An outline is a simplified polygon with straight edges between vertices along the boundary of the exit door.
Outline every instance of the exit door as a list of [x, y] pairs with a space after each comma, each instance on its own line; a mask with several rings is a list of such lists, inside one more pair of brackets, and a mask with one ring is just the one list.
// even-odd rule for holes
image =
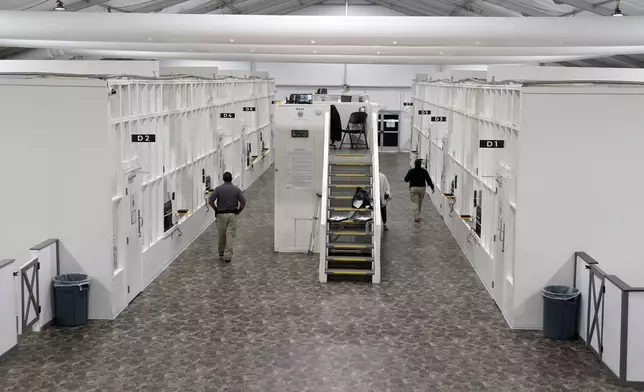
[[142, 234], [143, 218], [141, 212], [141, 203], [142, 185], [140, 175], [133, 171], [125, 173], [127, 178], [126, 197], [127, 205], [126, 212], [128, 216], [126, 223], [126, 259], [124, 264], [127, 283], [127, 294], [128, 302], [131, 302], [142, 290]]

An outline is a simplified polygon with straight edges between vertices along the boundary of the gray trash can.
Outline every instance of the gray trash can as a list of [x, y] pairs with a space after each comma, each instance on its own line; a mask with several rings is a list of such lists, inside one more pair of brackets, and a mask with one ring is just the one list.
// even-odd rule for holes
[[54, 295], [55, 317], [56, 324], [63, 326], [77, 326], [86, 325], [88, 318], [88, 299], [91, 280], [86, 274], [65, 274], [56, 276], [53, 280], [54, 290]]
[[558, 340], [570, 340], [576, 338], [578, 330], [579, 305], [580, 291], [576, 288], [565, 286], [546, 286], [542, 291], [544, 301], [543, 306], [543, 332], [545, 337]]

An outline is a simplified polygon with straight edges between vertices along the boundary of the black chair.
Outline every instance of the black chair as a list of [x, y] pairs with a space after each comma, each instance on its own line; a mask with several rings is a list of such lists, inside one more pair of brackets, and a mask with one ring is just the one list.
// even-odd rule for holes
[[[352, 149], [356, 149], [361, 145], [360, 141], [364, 135], [364, 141], [363, 145], [368, 149], [369, 148], [367, 140], [366, 130], [367, 126], [367, 112], [355, 112], [351, 114], [346, 130], [343, 131], [342, 140], [341, 139], [340, 150], [342, 147], [345, 139], [348, 135], [350, 143]], [[353, 141], [352, 135], [358, 135], [355, 145]]]

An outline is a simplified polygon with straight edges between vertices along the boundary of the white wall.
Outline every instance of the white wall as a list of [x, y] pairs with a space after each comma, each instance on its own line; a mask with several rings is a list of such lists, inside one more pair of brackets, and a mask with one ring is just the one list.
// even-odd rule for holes
[[112, 161], [105, 146], [109, 145], [107, 123], [107, 95], [105, 82], [100, 80], [61, 81], [54, 79], [0, 80], [0, 116], [3, 122], [0, 150], [0, 177], [4, 191], [0, 193], [0, 204], [4, 207], [3, 218], [8, 224], [0, 226], [0, 238], [9, 239], [0, 243], [0, 254], [16, 257], [16, 265], [22, 265], [31, 258], [29, 248], [48, 238], [60, 238], [60, 259], [61, 272], [85, 272], [94, 278], [90, 299], [90, 318], [112, 318], [109, 294], [111, 281], [104, 278], [111, 275], [111, 240], [112, 212], [110, 203], [112, 191], [108, 180], [112, 175]]
[[617, 81], [644, 82], [644, 72], [640, 69], [616, 68], [573, 67], [527, 66], [489, 65], [488, 70], [488, 81], [493, 78], [497, 81], [510, 80], [541, 81]]
[[629, 314], [628, 337], [627, 380], [633, 382], [644, 382], [644, 337], [641, 332], [644, 330], [644, 299], [644, 293], [640, 292], [634, 292], [629, 294]]
[[39, 73], [62, 74], [87, 75], [132, 75], [148, 77], [155, 77], [159, 75], [159, 63], [156, 61], [92, 61], [44, 60], [0, 60], [0, 74], [20, 74]]
[[[517, 324], [541, 326], [541, 287], [555, 282], [561, 270], [571, 268], [567, 263], [574, 251], [585, 251], [601, 262], [602, 269], [610, 274], [615, 274], [632, 286], [644, 286], [644, 273], [641, 248], [641, 222], [644, 218], [644, 206], [640, 200], [644, 187], [639, 179], [644, 162], [641, 150], [644, 140], [641, 125], [644, 121], [644, 89], [631, 87], [610, 88], [597, 86], [588, 88], [529, 87], [523, 89], [517, 202], [515, 284], [515, 306], [519, 316]], [[595, 113], [606, 115], [588, 115]]]
[[17, 344], [16, 317], [13, 311], [15, 305], [14, 290], [14, 280], [13, 273], [17, 266], [15, 262], [0, 259], [0, 309], [3, 309], [0, 313], [0, 356]]

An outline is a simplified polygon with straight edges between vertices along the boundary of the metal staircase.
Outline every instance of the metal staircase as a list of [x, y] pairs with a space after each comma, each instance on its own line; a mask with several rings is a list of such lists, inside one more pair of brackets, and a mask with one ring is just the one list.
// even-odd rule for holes
[[[320, 225], [320, 244], [319, 281], [324, 282], [331, 280], [365, 280], [375, 283], [380, 283], [380, 239], [382, 227], [380, 213], [379, 172], [377, 144], [373, 139], [369, 141], [369, 149], [361, 150], [331, 150], [325, 147], [325, 162], [323, 168]], [[362, 188], [370, 194], [371, 204], [356, 209], [352, 203], [357, 188]], [[369, 136], [377, 137], [376, 123]]]

